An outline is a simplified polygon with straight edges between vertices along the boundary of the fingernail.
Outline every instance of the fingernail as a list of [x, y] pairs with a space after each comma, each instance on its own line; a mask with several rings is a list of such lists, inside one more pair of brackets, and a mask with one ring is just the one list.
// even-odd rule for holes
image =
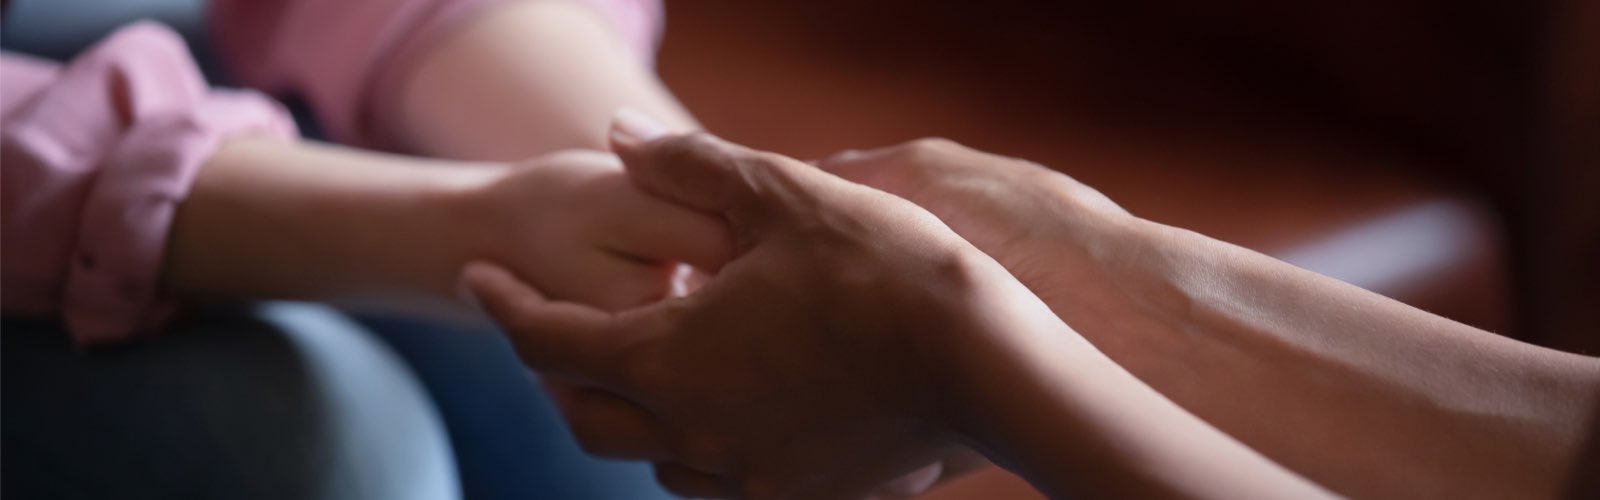
[[694, 270], [689, 264], [680, 263], [675, 265], [669, 283], [670, 283], [669, 298], [675, 298], [687, 296], [691, 290], [690, 285]]
[[631, 146], [650, 141], [667, 134], [667, 128], [658, 121], [648, 115], [628, 107], [621, 107], [613, 114], [613, 124], [610, 134], [614, 142], [622, 145]]

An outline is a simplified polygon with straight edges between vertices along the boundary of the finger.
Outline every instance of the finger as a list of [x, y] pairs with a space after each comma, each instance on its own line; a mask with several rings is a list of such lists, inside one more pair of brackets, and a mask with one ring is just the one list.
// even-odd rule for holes
[[704, 133], [660, 137], [649, 140], [625, 139], [628, 128], [620, 114], [612, 132], [613, 149], [623, 161], [631, 179], [644, 190], [669, 201], [699, 210], [722, 215], [730, 223], [735, 239], [745, 246], [759, 240], [767, 230], [786, 221], [782, 217], [790, 208], [812, 202], [825, 190], [824, 184], [838, 179], [798, 161], [777, 154], [760, 152], [724, 141]]
[[581, 256], [568, 263], [569, 268], [560, 274], [569, 278], [569, 283], [580, 283], [585, 285], [575, 289], [562, 299], [589, 305], [602, 311], [617, 312], [628, 310], [659, 301], [670, 296], [674, 285], [675, 264], [665, 263], [651, 263], [614, 253], [602, 253], [598, 252]]
[[664, 462], [658, 462], [653, 464], [654, 473], [657, 480], [668, 492], [682, 497], [693, 498], [731, 498], [737, 496], [735, 490], [729, 486], [728, 481], [720, 477], [696, 470], [680, 464]]
[[683, 297], [695, 292], [709, 283], [712, 274], [684, 265], [680, 265], [673, 276], [673, 282], [672, 297]]
[[684, 207], [638, 190], [627, 178], [618, 177], [606, 181], [618, 183], [612, 188], [617, 193], [607, 211], [608, 220], [600, 226], [610, 229], [603, 237], [612, 251], [650, 262], [686, 262], [700, 269], [714, 272], [731, 258], [733, 245], [726, 222], [722, 218]]
[[600, 390], [581, 386], [555, 379], [546, 378], [545, 383], [547, 390], [560, 409], [576, 442], [586, 453], [604, 458], [635, 460], [666, 460], [671, 458], [670, 446], [653, 418], [645, 409], [622, 397]]
[[613, 372], [619, 364], [615, 355], [630, 337], [627, 332], [613, 327], [613, 317], [601, 311], [574, 303], [549, 301], [538, 291], [501, 266], [485, 262], [472, 262], [461, 273], [461, 285], [474, 301], [506, 331], [524, 363], [534, 369], [603, 383], [614, 381]]

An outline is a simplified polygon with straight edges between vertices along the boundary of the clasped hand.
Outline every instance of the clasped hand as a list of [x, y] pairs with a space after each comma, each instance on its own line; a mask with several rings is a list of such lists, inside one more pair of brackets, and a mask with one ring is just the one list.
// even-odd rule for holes
[[856, 496], [929, 463], [963, 443], [966, 421], [963, 386], [950, 369], [1008, 348], [995, 332], [1034, 331], [1057, 318], [998, 263], [947, 228], [937, 217], [910, 202], [782, 156], [750, 150], [701, 134], [646, 140], [614, 133], [614, 145], [634, 183], [650, 194], [726, 220], [733, 237], [732, 258], [696, 293], [614, 313], [571, 302], [555, 301], [507, 269], [483, 262], [467, 266], [462, 279], [484, 309], [507, 330], [525, 363], [560, 382], [558, 396], [580, 442], [593, 454], [655, 461], [659, 480], [673, 492], [693, 496], [760, 498], [835, 498]]

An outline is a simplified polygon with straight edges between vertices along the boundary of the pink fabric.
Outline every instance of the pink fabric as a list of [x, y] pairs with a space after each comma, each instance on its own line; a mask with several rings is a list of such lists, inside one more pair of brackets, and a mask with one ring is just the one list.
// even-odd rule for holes
[[150, 330], [170, 307], [158, 289], [166, 238], [175, 207], [185, 197], [193, 175], [223, 137], [245, 131], [288, 139], [296, 136], [293, 124], [277, 104], [259, 94], [208, 89], [180, 38], [169, 29], [149, 22], [123, 28], [64, 67], [12, 54], [0, 55], [0, 99], [0, 180], [4, 265], [0, 269], [0, 296], [7, 314], [61, 314], [77, 342], [88, 343], [117, 339]]
[[[212, 3], [210, 25], [221, 54], [242, 84], [277, 94], [299, 94], [312, 108], [332, 140], [365, 147], [394, 150], [374, 124], [379, 103], [392, 102], [407, 70], [425, 50], [467, 19], [491, 7], [511, 0], [216, 0]], [[660, 0], [574, 0], [596, 7], [643, 60], [649, 62], [661, 31], [662, 13]], [[523, 0], [528, 1], [575, 1], [571, 0]]]
[[[158, 288], [167, 235], [175, 207], [185, 196], [195, 173], [223, 137], [244, 131], [285, 138], [296, 136], [292, 122], [276, 103], [255, 93], [209, 89], [180, 38], [168, 29], [150, 22], [125, 27], [64, 67], [11, 53], [0, 56], [0, 151], [4, 266], [0, 268], [0, 294], [6, 314], [62, 315], [78, 343], [109, 341], [151, 331], [171, 307]], [[370, 131], [371, 103], [393, 93], [406, 68], [430, 45], [470, 16], [505, 0], [217, 0], [212, 9], [213, 30], [221, 51], [244, 83], [272, 91], [298, 93], [306, 98], [336, 141], [381, 147]], [[660, 0], [579, 0], [595, 6], [647, 62], [661, 30]]]

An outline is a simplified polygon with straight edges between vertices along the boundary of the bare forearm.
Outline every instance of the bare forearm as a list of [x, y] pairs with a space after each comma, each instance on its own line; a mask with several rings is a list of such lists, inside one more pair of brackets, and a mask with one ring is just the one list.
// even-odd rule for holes
[[1012, 344], [1019, 347], [998, 352], [982, 348], [966, 350], [977, 363], [966, 365], [977, 401], [968, 407], [980, 409], [969, 421], [976, 422], [974, 445], [999, 464], [1019, 473], [1055, 498], [1318, 498], [1331, 497], [1324, 489], [1290, 472], [1172, 403], [1085, 343], [1060, 321], [1053, 325], [1036, 325], [1026, 339]]
[[368, 153], [332, 146], [239, 138], [224, 144], [202, 168], [189, 195], [176, 215], [164, 276], [167, 289], [189, 297], [388, 300], [434, 299], [450, 296], [454, 272], [468, 258], [450, 211], [441, 209], [442, 192], [473, 181], [472, 169], [442, 167], [423, 160]]
[[394, 106], [391, 134], [412, 153], [443, 157], [511, 161], [566, 148], [608, 149], [605, 133], [613, 110], [630, 106], [656, 118], [674, 131], [699, 128], [686, 111], [626, 46], [616, 32], [596, 10], [572, 1], [527, 1], [496, 7], [475, 19], [428, 51], [409, 74]]
[[1548, 497], [1557, 495], [1590, 423], [1588, 414], [1600, 395], [1600, 360], [1543, 349], [1483, 332], [1232, 245], [1135, 217], [1098, 192], [1062, 174], [1034, 164], [975, 151], [947, 141], [923, 140], [878, 150], [840, 155], [823, 163], [824, 168], [917, 201], [1008, 268], [1069, 325], [1118, 364], [1184, 408], [1277, 461], [1338, 492], [1361, 497]]
[[1115, 360], [1178, 403], [1273, 458], [1345, 494], [1370, 497], [1551, 497], [1559, 494], [1584, 433], [1600, 382], [1600, 361], [1526, 345], [1441, 318], [1360, 289], [1194, 233], [1149, 223], [1138, 223], [1119, 236], [1130, 246], [1099, 256], [1132, 313], [1116, 318], [1085, 313], [1078, 305], [1057, 301], [1054, 308]]

